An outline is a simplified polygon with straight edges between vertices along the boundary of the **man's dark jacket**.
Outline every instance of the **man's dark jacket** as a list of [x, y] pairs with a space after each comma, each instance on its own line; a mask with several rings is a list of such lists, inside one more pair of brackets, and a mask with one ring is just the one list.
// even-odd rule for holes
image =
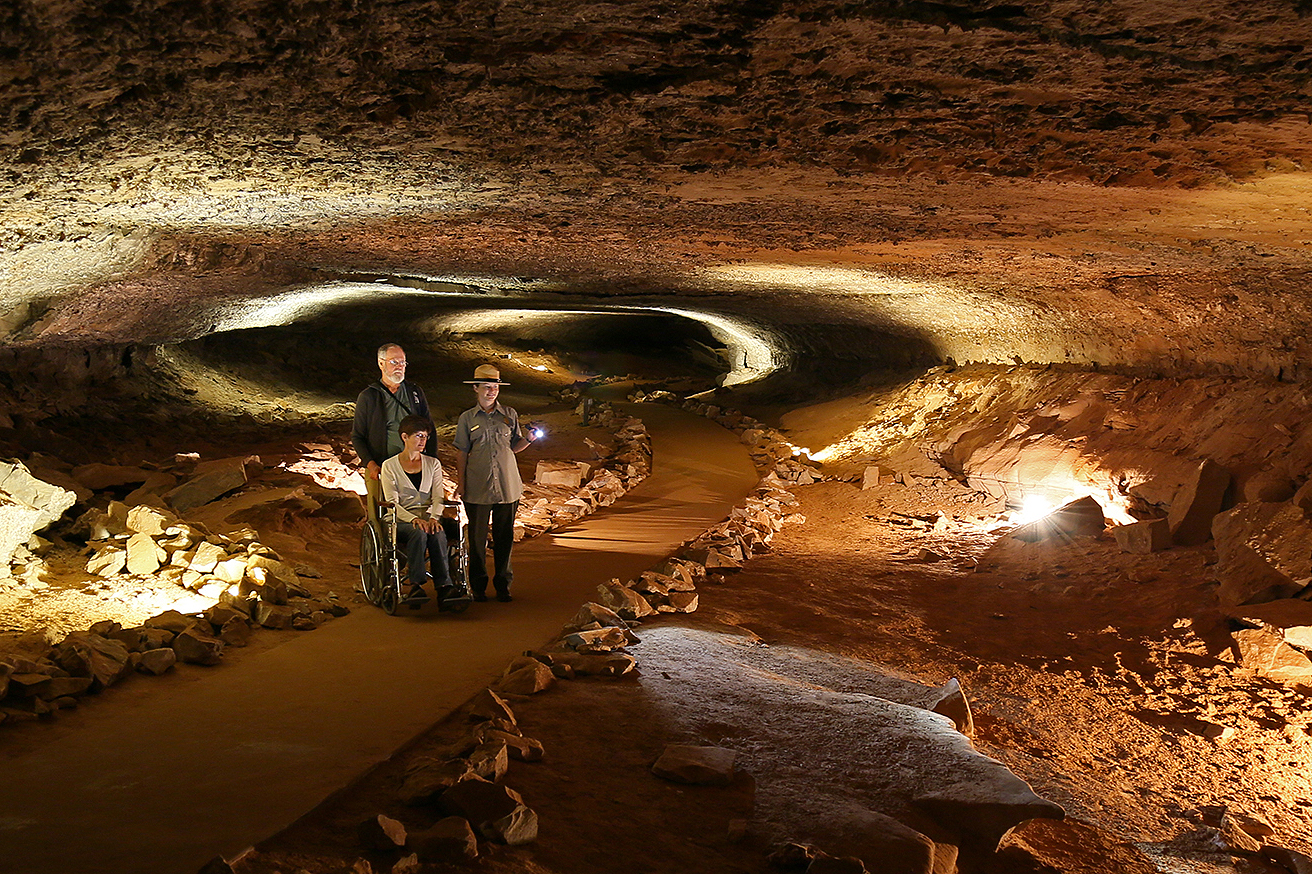
[[[357, 398], [352, 436], [352, 442], [363, 467], [372, 461], [380, 465], [387, 459], [387, 434], [389, 393], [380, 380], [366, 387]], [[411, 413], [429, 418], [429, 410], [425, 395], [417, 385], [407, 380], [401, 383], [397, 393]], [[437, 440], [435, 435], [431, 434], [424, 453], [436, 457]]]

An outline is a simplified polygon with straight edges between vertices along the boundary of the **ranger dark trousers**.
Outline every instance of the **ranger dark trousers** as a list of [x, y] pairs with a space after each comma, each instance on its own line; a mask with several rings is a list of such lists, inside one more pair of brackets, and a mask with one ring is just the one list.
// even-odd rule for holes
[[511, 552], [514, 540], [514, 521], [519, 501], [508, 503], [486, 504], [464, 503], [468, 519], [470, 551], [469, 563], [470, 587], [474, 595], [485, 594], [488, 581], [486, 562], [486, 551], [490, 518], [493, 547], [494, 568], [493, 585], [498, 594], [509, 594], [513, 576], [511, 564]]

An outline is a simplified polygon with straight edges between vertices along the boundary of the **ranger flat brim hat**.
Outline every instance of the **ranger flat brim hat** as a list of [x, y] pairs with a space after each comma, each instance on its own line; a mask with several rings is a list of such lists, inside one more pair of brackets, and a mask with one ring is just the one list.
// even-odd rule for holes
[[500, 385], [508, 385], [510, 384], [501, 380], [499, 371], [495, 366], [486, 364], [478, 366], [475, 370], [473, 379], [464, 381], [467, 384], [484, 384], [488, 383]]

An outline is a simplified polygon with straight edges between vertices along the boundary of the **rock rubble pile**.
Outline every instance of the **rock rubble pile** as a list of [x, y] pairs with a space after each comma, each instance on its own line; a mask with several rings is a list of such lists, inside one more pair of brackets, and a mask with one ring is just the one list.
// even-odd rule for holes
[[310, 630], [335, 617], [346, 615], [349, 608], [333, 600], [319, 601], [292, 594], [280, 605], [261, 598], [271, 587], [262, 587], [261, 592], [251, 591], [244, 596], [223, 592], [215, 605], [197, 616], [170, 610], [149, 619], [140, 626], [126, 628], [114, 620], [100, 621], [86, 631], [70, 632], [59, 644], [51, 644], [42, 632], [31, 633], [13, 642], [7, 650], [0, 652], [0, 723], [35, 719], [78, 704], [79, 697], [100, 692], [134, 672], [158, 677], [180, 662], [209, 666], [220, 663], [226, 646], [245, 646], [256, 626]]
[[[355, 874], [419, 872], [430, 865], [449, 865], [473, 861], [480, 856], [480, 842], [512, 846], [525, 845], [538, 839], [538, 816], [519, 793], [504, 783], [510, 760], [537, 762], [544, 758], [543, 744], [523, 734], [508, 700], [490, 687], [473, 697], [455, 717], [462, 730], [456, 738], [411, 761], [394, 783], [391, 796], [412, 823], [416, 818], [424, 823], [421, 828], [408, 827], [398, 819], [380, 812], [358, 823], [355, 830], [361, 855], [342, 869]], [[200, 869], [200, 874], [233, 874], [233, 864], [217, 856]]]
[[[38, 718], [75, 705], [79, 696], [100, 691], [133, 671], [158, 676], [179, 663], [218, 665], [226, 646], [244, 646], [257, 628], [309, 630], [350, 610], [331, 593], [324, 599], [312, 598], [300, 575], [318, 576], [313, 568], [288, 564], [248, 526], [224, 536], [182, 516], [244, 486], [261, 464], [256, 456], [201, 461], [195, 455], [179, 455], [172, 466], [162, 469], [97, 464], [62, 468], [52, 459], [35, 474], [19, 462], [0, 465], [0, 547], [9, 548], [14, 576], [33, 580], [50, 571], [39, 555], [51, 545], [37, 534], [75, 506], [87, 506], [73, 521], [68, 535], [85, 541], [85, 571], [101, 579], [165, 583], [214, 603], [202, 612], [186, 614], [170, 609], [132, 628], [110, 619], [71, 633], [55, 646], [41, 633], [28, 633], [0, 655], [0, 721]], [[651, 473], [651, 440], [640, 419], [617, 417], [610, 405], [600, 405], [594, 414], [596, 424], [616, 429], [609, 445], [597, 444], [591, 461], [545, 462], [539, 465], [538, 490], [554, 493], [523, 504], [516, 522], [517, 539], [561, 527], [613, 502]], [[113, 496], [131, 488], [121, 500]], [[582, 674], [594, 669], [580, 664]]]
[[[12, 560], [16, 575], [33, 580], [48, 571], [38, 554], [46, 547], [32, 529], [47, 525], [76, 503], [91, 504], [74, 521], [69, 534], [85, 540], [86, 572], [101, 578], [150, 578], [180, 587], [214, 602], [207, 610], [189, 615], [170, 609], [128, 628], [115, 620], [101, 620], [52, 644], [43, 632], [29, 632], [0, 650], [0, 721], [34, 719], [77, 704], [80, 696], [97, 693], [133, 672], [158, 676], [180, 662], [209, 666], [219, 664], [226, 646], [244, 646], [256, 628], [310, 630], [350, 610], [332, 594], [316, 599], [302, 584], [300, 573], [248, 528], [223, 536], [178, 515], [246, 484], [248, 467], [260, 464], [256, 458], [230, 458], [197, 464], [194, 457], [180, 456], [172, 471], [96, 464], [69, 469], [65, 488], [32, 476], [22, 464], [9, 464], [4, 493], [16, 507], [14, 498], [49, 502], [50, 511], [36, 518], [27, 513]], [[123, 501], [111, 498], [107, 489], [137, 486]]]
[[[1286, 500], [1244, 500], [1231, 489], [1231, 472], [1208, 458], [1198, 464], [1194, 475], [1179, 488], [1166, 517], [1113, 526], [1111, 530], [1122, 553], [1146, 554], [1178, 546], [1197, 546], [1212, 541], [1216, 552], [1216, 596], [1230, 623], [1234, 654], [1239, 665], [1261, 677], [1309, 693], [1312, 689], [1312, 570], [1312, 482], [1306, 483]], [[1090, 496], [1058, 509], [1048, 517], [1019, 527], [1011, 535], [1030, 542], [1057, 536], [1101, 535], [1106, 525], [1098, 503]]]
[[567, 525], [601, 508], [612, 504], [651, 473], [651, 442], [645, 426], [637, 417], [620, 420], [609, 403], [597, 406], [593, 424], [608, 428], [616, 428], [611, 445], [591, 444], [596, 459], [589, 461], [539, 461], [533, 483], [527, 487], [515, 519], [515, 539], [519, 540]]

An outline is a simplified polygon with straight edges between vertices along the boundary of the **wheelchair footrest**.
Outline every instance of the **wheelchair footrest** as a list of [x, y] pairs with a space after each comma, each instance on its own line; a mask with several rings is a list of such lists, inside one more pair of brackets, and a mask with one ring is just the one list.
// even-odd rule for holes
[[471, 602], [468, 590], [460, 586], [454, 586], [443, 589], [439, 594], [439, 610], [447, 612], [461, 612], [467, 608]]

